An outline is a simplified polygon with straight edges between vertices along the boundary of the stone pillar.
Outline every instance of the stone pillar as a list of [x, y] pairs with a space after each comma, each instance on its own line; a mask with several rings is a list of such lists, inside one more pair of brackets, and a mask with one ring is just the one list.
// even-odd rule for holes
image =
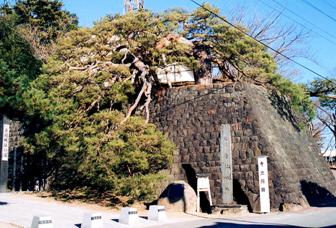
[[232, 160], [231, 139], [231, 133], [230, 126], [229, 124], [225, 124], [221, 126], [220, 143], [220, 161], [221, 165], [222, 181], [222, 194], [223, 204], [224, 204], [228, 205], [233, 203], [233, 189], [232, 168]]

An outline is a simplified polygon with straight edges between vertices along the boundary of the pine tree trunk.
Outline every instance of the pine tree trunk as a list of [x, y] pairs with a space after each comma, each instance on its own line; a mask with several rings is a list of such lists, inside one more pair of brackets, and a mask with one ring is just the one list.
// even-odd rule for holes
[[195, 57], [198, 61], [198, 67], [195, 71], [195, 78], [196, 84], [207, 85], [211, 85], [213, 80], [212, 79], [212, 64], [210, 52], [210, 47], [207, 45], [196, 43], [195, 46], [194, 51], [194, 55]]

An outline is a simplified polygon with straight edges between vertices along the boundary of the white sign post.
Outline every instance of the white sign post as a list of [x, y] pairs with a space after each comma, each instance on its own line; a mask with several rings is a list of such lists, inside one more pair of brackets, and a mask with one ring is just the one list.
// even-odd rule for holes
[[198, 178], [197, 176], [197, 212], [201, 211], [200, 210], [200, 192], [207, 192], [208, 194], [210, 205], [211, 207], [212, 205], [212, 200], [211, 196], [210, 187], [209, 178], [207, 177], [203, 177], [199, 176]]
[[226, 124], [221, 126], [220, 141], [220, 160], [221, 164], [222, 180], [222, 196], [223, 204], [231, 204], [233, 201], [233, 189], [232, 168], [232, 159], [231, 140], [231, 136], [230, 125]]
[[268, 173], [267, 156], [259, 156], [258, 159], [258, 165], [259, 181], [260, 201], [260, 212], [265, 213], [269, 213], [270, 211], [270, 203], [269, 192], [268, 177]]
[[165, 220], [167, 218], [165, 210], [165, 208], [164, 206], [156, 205], [150, 205], [148, 217], [148, 220], [161, 221]]
[[103, 224], [102, 215], [99, 213], [92, 213], [94, 214], [89, 213], [85, 213], [83, 218], [83, 222], [81, 228], [103, 228]]
[[8, 161], [9, 145], [9, 133], [10, 127], [9, 123], [5, 121], [5, 119], [4, 117], [3, 124], [2, 143], [1, 160], [4, 161]]
[[135, 222], [138, 222], [139, 218], [138, 216], [137, 209], [128, 207], [125, 207], [121, 209], [120, 217], [119, 222], [120, 223], [129, 225], [133, 225], [137, 223]]
[[31, 228], [53, 228], [53, 225], [52, 220], [50, 216], [34, 216], [33, 219], [32, 223]]

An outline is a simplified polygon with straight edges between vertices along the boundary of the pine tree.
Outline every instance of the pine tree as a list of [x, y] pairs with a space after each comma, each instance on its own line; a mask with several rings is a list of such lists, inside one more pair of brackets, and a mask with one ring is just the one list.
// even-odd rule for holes
[[25, 110], [23, 101], [22, 100], [22, 94], [26, 89], [30, 81], [36, 78], [39, 73], [39, 67], [41, 66], [41, 62], [34, 57], [33, 52], [28, 42], [20, 36], [20, 34], [16, 31], [15, 20], [12, 16], [4, 15], [0, 15], [0, 111], [2, 114], [6, 114], [12, 117], [19, 117], [23, 115]]
[[[150, 118], [149, 105], [153, 95], [152, 88], [160, 85], [155, 76], [157, 69], [176, 63], [183, 64], [193, 69], [201, 80], [208, 83], [212, 65], [217, 65], [221, 72], [225, 81], [243, 81], [260, 84], [287, 97], [293, 108], [310, 117], [314, 114], [307, 91], [303, 86], [295, 84], [277, 74], [277, 67], [274, 60], [264, 47], [252, 39], [225, 24], [202, 7], [190, 13], [179, 10], [172, 10], [158, 15], [145, 10], [132, 14], [110, 16], [103, 19], [92, 28], [82, 28], [72, 31], [58, 41], [57, 48], [52, 56], [43, 67], [42, 73], [30, 86], [24, 96], [31, 118], [37, 120], [42, 127], [27, 138], [25, 148], [32, 153], [45, 154], [48, 158], [48, 168], [52, 176], [52, 187], [59, 189], [83, 187], [105, 191], [110, 190], [117, 194], [143, 199], [152, 197], [153, 187], [150, 181], [155, 183], [161, 178], [160, 171], [169, 168], [174, 147], [170, 141], [152, 125], [148, 123]], [[218, 9], [210, 8], [217, 13]]]
[[54, 46], [55, 41], [61, 36], [70, 31], [77, 28], [78, 21], [77, 16], [63, 9], [63, 3], [58, 0], [19, 0], [12, 6], [8, 4], [5, 4], [0, 7], [0, 13], [4, 15], [12, 16], [15, 20], [16, 29], [24, 39], [26, 39], [30, 44], [33, 49], [35, 57], [46, 62], [47, 59], [52, 53], [55, 47]]

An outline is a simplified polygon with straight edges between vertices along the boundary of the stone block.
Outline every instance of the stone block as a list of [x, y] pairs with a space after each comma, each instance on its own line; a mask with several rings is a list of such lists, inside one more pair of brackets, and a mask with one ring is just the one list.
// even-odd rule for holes
[[192, 189], [190, 185], [183, 181], [175, 181], [171, 183], [170, 183], [159, 197], [158, 204], [159, 205], [165, 206], [165, 207], [167, 211], [182, 212], [192, 213], [196, 212], [196, 204], [197, 198], [194, 189]]

